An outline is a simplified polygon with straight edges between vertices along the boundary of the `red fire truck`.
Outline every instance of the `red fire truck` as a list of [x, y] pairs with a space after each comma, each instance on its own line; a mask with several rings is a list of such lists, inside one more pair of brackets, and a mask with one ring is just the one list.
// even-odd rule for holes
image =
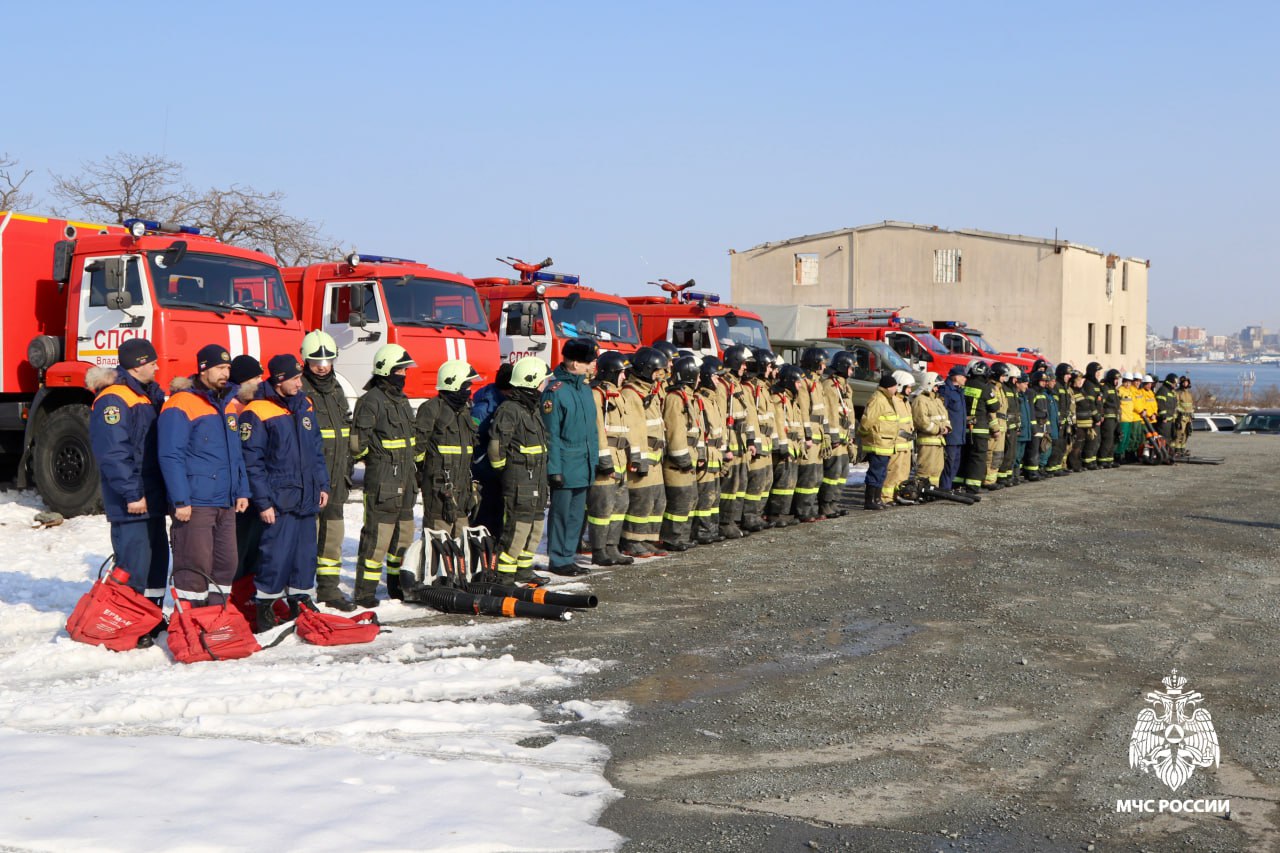
[[456, 359], [467, 360], [480, 375], [477, 386], [493, 380], [499, 361], [496, 337], [489, 327], [487, 316], [471, 280], [459, 274], [444, 272], [412, 260], [353, 252], [342, 263], [322, 263], [284, 269], [285, 283], [307, 330], [321, 329], [333, 336], [340, 352], [334, 369], [349, 398], [356, 398], [371, 375], [374, 353], [387, 342], [402, 345], [418, 365], [408, 372], [405, 391], [415, 408], [423, 399], [435, 396], [436, 369], [445, 361]]
[[194, 373], [196, 351], [207, 343], [223, 344], [233, 356], [247, 353], [264, 361], [273, 354], [298, 351], [302, 329], [292, 310], [278, 265], [265, 254], [226, 245], [191, 228], [134, 219], [117, 226], [0, 212], [0, 310], [3, 314], [0, 366], [0, 431], [8, 450], [22, 453], [16, 478], [20, 487], [34, 484], [49, 508], [68, 516], [96, 511], [100, 506], [98, 470], [89, 445], [88, 419], [93, 398], [84, 381], [90, 366], [115, 366], [120, 342], [137, 336], [152, 340], [160, 355], [158, 380], [167, 388], [172, 377]]
[[640, 345], [635, 321], [630, 307], [623, 298], [582, 286], [577, 275], [544, 272], [553, 262], [550, 257], [539, 263], [529, 263], [510, 257], [499, 261], [507, 264], [520, 274], [519, 278], [478, 278], [474, 281], [487, 304], [490, 325], [497, 335], [502, 359], [511, 363], [529, 355], [537, 355], [554, 367], [560, 361], [560, 351], [565, 340], [576, 337], [591, 338], [602, 349], [633, 353]]
[[1002, 352], [984, 338], [984, 333], [960, 321], [933, 321], [932, 332], [950, 352], [974, 356], [1014, 365], [1027, 372], [1039, 358], [1038, 351], [1021, 348], [1015, 352]]
[[766, 328], [758, 314], [721, 302], [719, 294], [692, 291], [695, 282], [691, 279], [681, 285], [664, 279], [657, 282], [650, 282], [668, 293], [668, 297], [634, 296], [625, 297], [638, 321], [641, 341], [647, 346], [664, 339], [682, 349], [689, 349], [700, 355], [723, 358], [724, 350], [737, 344], [768, 348], [769, 344]]
[[918, 370], [930, 371], [945, 376], [953, 366], [967, 367], [975, 360], [990, 361], [986, 358], [949, 352], [933, 334], [931, 327], [901, 314], [901, 308], [876, 308], [872, 309], [828, 309], [828, 338], [859, 338], [884, 341]]

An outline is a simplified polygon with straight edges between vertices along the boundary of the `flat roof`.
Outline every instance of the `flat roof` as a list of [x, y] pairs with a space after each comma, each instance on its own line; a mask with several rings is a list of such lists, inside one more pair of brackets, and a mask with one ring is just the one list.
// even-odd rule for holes
[[[1021, 243], [1054, 247], [1067, 247], [1103, 256], [1108, 254], [1096, 248], [1062, 239], [1044, 238], [987, 231], [978, 229], [945, 229], [935, 225], [928, 225], [892, 220], [885, 220], [880, 222], [834, 230], [763, 243], [746, 250], [753, 251], [772, 249], [788, 245], [856, 233], [888, 228], [952, 234]], [[1148, 263], [1145, 259], [1130, 257], [1123, 259], [1139, 263]]]

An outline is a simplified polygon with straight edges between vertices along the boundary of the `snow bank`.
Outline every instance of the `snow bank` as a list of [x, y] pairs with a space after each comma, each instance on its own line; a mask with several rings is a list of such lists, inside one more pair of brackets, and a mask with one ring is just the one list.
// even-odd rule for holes
[[[608, 750], [576, 731], [582, 723], [615, 724], [626, 718], [626, 703], [578, 698], [556, 704], [539, 693], [568, 688], [606, 663], [593, 660], [526, 661], [508, 654], [522, 630], [555, 630], [555, 624], [460, 620], [390, 601], [378, 609], [387, 630], [371, 645], [327, 648], [308, 646], [293, 637], [248, 659], [185, 666], [173, 663], [163, 646], [120, 654], [70, 641], [62, 628], [111, 549], [103, 517], [77, 518], [45, 531], [30, 528], [31, 516], [42, 507], [31, 493], [0, 493], [0, 545], [7, 554], [0, 587], [0, 845], [45, 850], [314, 850], [612, 850], [623, 839], [594, 823], [619, 793], [602, 777]], [[348, 504], [345, 555], [352, 564], [360, 522], [359, 504]]]

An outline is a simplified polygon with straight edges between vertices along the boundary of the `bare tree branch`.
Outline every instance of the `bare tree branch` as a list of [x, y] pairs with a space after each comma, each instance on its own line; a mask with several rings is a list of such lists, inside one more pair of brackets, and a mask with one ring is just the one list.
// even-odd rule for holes
[[19, 162], [7, 153], [2, 153], [0, 157], [0, 210], [30, 209], [34, 203], [34, 197], [32, 193], [23, 191], [22, 186], [33, 173], [32, 170], [23, 170], [19, 177], [15, 168]]
[[137, 155], [121, 152], [97, 161], [85, 163], [80, 174], [70, 176], [54, 175], [52, 194], [69, 208], [66, 212], [86, 218], [120, 223], [131, 217], [158, 220], [172, 220], [186, 209], [194, 193], [184, 181], [182, 165], [156, 155]]
[[283, 208], [284, 194], [278, 191], [261, 192], [249, 187], [234, 184], [225, 189], [213, 188], [202, 195], [185, 214], [208, 233], [227, 243], [260, 250], [272, 255], [283, 265], [299, 265], [338, 257], [341, 253], [332, 240], [323, 236], [317, 223], [287, 214]]

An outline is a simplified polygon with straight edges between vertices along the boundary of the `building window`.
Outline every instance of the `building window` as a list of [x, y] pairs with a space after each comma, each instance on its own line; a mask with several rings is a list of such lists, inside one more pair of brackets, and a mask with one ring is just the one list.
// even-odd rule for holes
[[962, 258], [960, 249], [942, 249], [934, 251], [934, 283], [957, 283], [961, 281], [962, 275]]
[[819, 255], [815, 253], [795, 253], [794, 258], [795, 263], [794, 270], [794, 286], [817, 286], [819, 282]]
[[1096, 346], [1095, 341], [1096, 323], [1088, 323], [1087, 336], [1087, 353], [1091, 355], [1095, 354], [1095, 350]]
[[1122, 291], [1128, 291], [1128, 263], [1122, 263]]
[[1120, 354], [1122, 355], [1127, 354], [1127, 326], [1120, 326]]
[[1112, 324], [1106, 324], [1104, 332], [1104, 353], [1109, 355], [1112, 351]]

